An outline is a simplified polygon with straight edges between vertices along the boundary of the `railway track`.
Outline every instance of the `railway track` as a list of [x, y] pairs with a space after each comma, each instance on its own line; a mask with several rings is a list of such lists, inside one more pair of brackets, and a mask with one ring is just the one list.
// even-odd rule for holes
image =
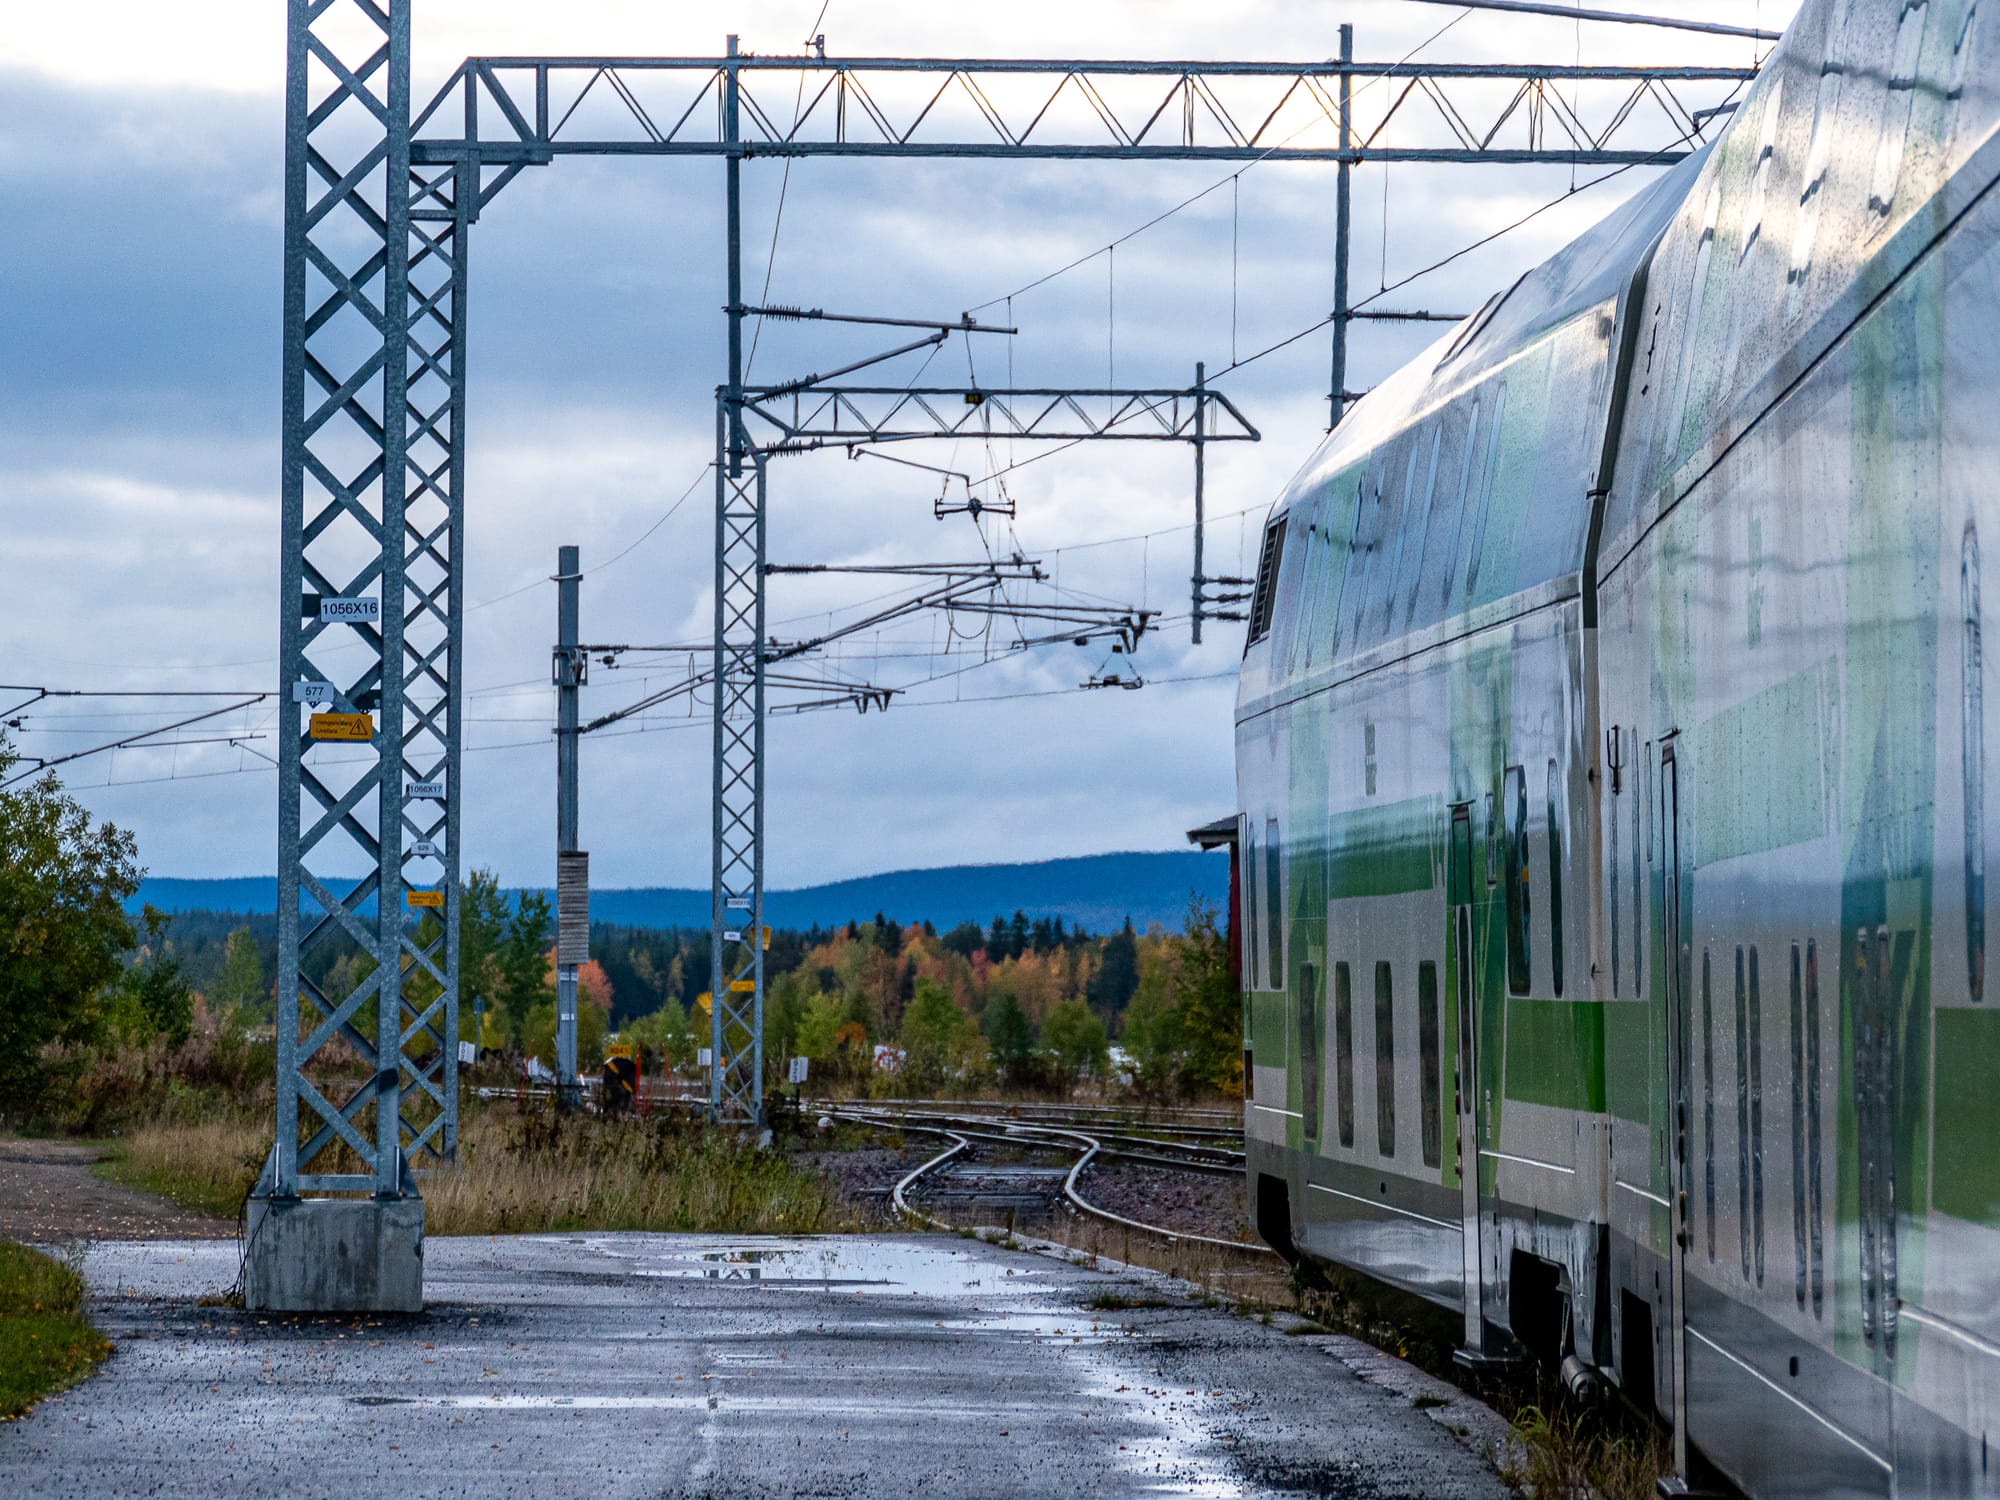
[[1206, 1139], [1190, 1142], [1153, 1127], [1145, 1135], [1008, 1114], [960, 1113], [935, 1108], [887, 1109], [847, 1105], [824, 1108], [835, 1118], [880, 1129], [936, 1135], [945, 1148], [903, 1177], [891, 1191], [891, 1204], [898, 1212], [937, 1227], [954, 1230], [973, 1226], [952, 1222], [934, 1209], [948, 1210], [955, 1202], [972, 1211], [1047, 1202], [1047, 1211], [1063, 1212], [1170, 1249], [1197, 1247], [1214, 1254], [1276, 1264], [1276, 1253], [1260, 1243], [1201, 1234], [1121, 1214], [1089, 1199], [1082, 1180], [1099, 1159], [1118, 1159], [1157, 1169], [1203, 1174], [1239, 1174], [1243, 1169], [1242, 1152], [1214, 1142], [1229, 1132], [1214, 1126], [1197, 1132]]

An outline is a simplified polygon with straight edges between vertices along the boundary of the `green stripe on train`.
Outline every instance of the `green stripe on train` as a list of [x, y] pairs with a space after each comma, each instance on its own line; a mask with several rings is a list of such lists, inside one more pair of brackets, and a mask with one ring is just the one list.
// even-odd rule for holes
[[1509, 1100], [1571, 1110], [1602, 1112], [1605, 1107], [1603, 1006], [1595, 1002], [1554, 1001], [1516, 998], [1507, 1001], [1505, 1095]]
[[1358, 809], [1332, 818], [1328, 880], [1328, 899], [1382, 896], [1430, 889], [1441, 883], [1443, 850], [1440, 838], [1443, 803], [1438, 797], [1425, 797]]
[[1937, 1209], [1973, 1223], [2000, 1224], [2000, 1170], [1996, 1170], [1994, 1143], [2000, 1139], [2000, 1048], [2000, 1010], [1939, 1007], [1934, 1017], [1937, 1059], [1932, 1203]]
[[1827, 833], [1827, 749], [1824, 730], [1829, 711], [1827, 699], [1839, 692], [1823, 666], [1817, 666], [1778, 682], [1701, 723], [1693, 737], [1692, 756], [1700, 771], [1700, 792], [1693, 804], [1696, 866], [1819, 839]]

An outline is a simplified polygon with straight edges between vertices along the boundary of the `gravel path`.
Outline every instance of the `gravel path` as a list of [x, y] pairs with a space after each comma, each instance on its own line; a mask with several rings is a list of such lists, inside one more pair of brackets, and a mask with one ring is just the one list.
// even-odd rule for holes
[[163, 1199], [97, 1178], [88, 1169], [111, 1154], [105, 1147], [71, 1141], [0, 1138], [0, 1238], [45, 1244], [82, 1240], [124, 1240], [234, 1238], [238, 1229], [234, 1223], [177, 1207]]

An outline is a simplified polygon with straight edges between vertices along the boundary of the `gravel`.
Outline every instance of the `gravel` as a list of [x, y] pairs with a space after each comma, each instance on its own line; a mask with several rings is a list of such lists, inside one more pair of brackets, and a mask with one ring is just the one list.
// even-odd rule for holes
[[43, 1244], [106, 1239], [125, 1240], [235, 1238], [236, 1223], [178, 1207], [165, 1200], [95, 1177], [88, 1168], [111, 1155], [106, 1148], [79, 1141], [0, 1139], [0, 1238]]
[[1246, 1208], [1244, 1179], [1240, 1175], [1198, 1174], [1129, 1163], [1117, 1163], [1091, 1169], [1079, 1183], [1079, 1192], [1089, 1202], [1112, 1213], [1171, 1230], [1223, 1239], [1255, 1240]]

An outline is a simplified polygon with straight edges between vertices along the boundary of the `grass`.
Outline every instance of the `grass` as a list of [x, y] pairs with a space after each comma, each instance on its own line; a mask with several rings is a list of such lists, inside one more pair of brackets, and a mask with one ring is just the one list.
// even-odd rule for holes
[[759, 1150], [736, 1134], [684, 1119], [627, 1122], [534, 1113], [511, 1118], [488, 1111], [471, 1120], [461, 1134], [459, 1163], [423, 1180], [428, 1232], [444, 1235], [541, 1232], [582, 1229], [794, 1234], [849, 1229], [829, 1183], [769, 1150]]
[[1520, 1445], [1502, 1478], [1544, 1500], [1584, 1500], [1601, 1495], [1606, 1500], [1652, 1500], [1659, 1476], [1667, 1470], [1668, 1456], [1665, 1437], [1655, 1426], [1620, 1423], [1614, 1419], [1525, 1405], [1516, 1410], [1511, 1423]]
[[163, 1197], [179, 1205], [234, 1222], [259, 1173], [270, 1142], [270, 1121], [260, 1116], [255, 1119], [219, 1119], [193, 1123], [160, 1123], [142, 1126], [118, 1142], [114, 1155], [93, 1169], [109, 1180]]
[[[809, 1233], [852, 1228], [827, 1182], [771, 1151], [757, 1149], [733, 1132], [711, 1130], [691, 1120], [616, 1121], [489, 1109], [466, 1114], [456, 1166], [422, 1171], [427, 1233], [439, 1235], [631, 1230], [743, 1233]], [[270, 1123], [260, 1118], [142, 1125], [120, 1142], [118, 1154], [99, 1169], [113, 1180], [234, 1221], [268, 1151]]]
[[110, 1346], [82, 1314], [86, 1286], [76, 1266], [13, 1243], [0, 1242], [0, 1421], [11, 1420], [29, 1411], [40, 1398], [72, 1386], [110, 1352]]

